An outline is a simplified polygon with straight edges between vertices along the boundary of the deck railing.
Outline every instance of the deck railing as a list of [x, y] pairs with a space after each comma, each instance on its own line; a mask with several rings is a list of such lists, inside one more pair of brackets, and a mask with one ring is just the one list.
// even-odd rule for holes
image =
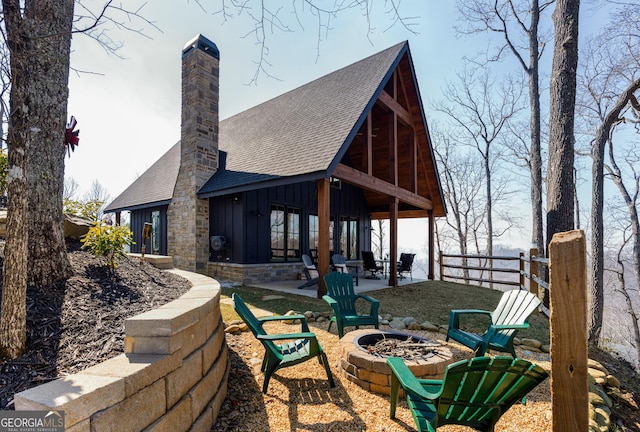
[[[589, 426], [587, 330], [586, 243], [583, 231], [572, 231], [554, 235], [549, 247], [549, 258], [539, 257], [537, 249], [531, 249], [527, 258], [522, 252], [516, 257], [443, 254], [439, 253], [440, 280], [462, 280], [467, 283], [472, 282], [488, 283], [490, 287], [503, 286], [516, 286], [540, 296], [539, 288], [549, 290], [551, 314], [544, 306], [542, 310], [549, 318], [551, 341], [551, 394], [554, 432], [565, 431], [587, 431]], [[540, 277], [541, 265], [548, 268], [549, 282]], [[496, 266], [496, 262], [518, 262], [517, 268], [506, 265]], [[446, 273], [452, 269], [459, 274]], [[452, 264], [446, 260], [455, 260]]]

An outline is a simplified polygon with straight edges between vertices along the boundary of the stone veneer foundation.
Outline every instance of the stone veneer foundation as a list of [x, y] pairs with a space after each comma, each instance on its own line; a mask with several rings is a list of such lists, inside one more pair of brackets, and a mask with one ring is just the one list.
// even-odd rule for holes
[[22, 392], [15, 395], [15, 410], [62, 410], [65, 414], [65, 432], [123, 431], [210, 431], [226, 395], [229, 369], [228, 354], [220, 311], [220, 286], [218, 282], [203, 275], [173, 269], [178, 274], [192, 281], [192, 288], [181, 297], [154, 310], [143, 313], [125, 321], [125, 353], [82, 371]]
[[[390, 370], [386, 362], [386, 358], [372, 355], [361, 349], [356, 342], [361, 336], [384, 332], [379, 330], [363, 329], [349, 332], [339, 340], [340, 363], [338, 369], [343, 377], [369, 391], [386, 395], [390, 395]], [[410, 361], [404, 361], [415, 376], [421, 379], [441, 379], [447, 366], [453, 362], [453, 355], [446, 345], [438, 348], [439, 355], [432, 356], [428, 360]]]

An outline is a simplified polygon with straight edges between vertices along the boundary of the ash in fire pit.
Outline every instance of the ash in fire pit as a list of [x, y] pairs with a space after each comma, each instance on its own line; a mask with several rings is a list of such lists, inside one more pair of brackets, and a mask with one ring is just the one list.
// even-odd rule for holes
[[413, 361], [426, 360], [431, 357], [438, 354], [438, 347], [442, 346], [440, 342], [425, 339], [415, 336], [397, 333], [386, 332], [382, 333], [375, 333], [362, 336], [357, 340], [357, 345], [362, 349], [372, 355], [379, 357], [399, 357], [406, 361]]

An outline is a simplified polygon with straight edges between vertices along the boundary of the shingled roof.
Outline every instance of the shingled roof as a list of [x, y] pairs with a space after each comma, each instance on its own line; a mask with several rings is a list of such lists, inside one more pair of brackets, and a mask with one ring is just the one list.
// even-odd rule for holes
[[114, 212], [124, 210], [135, 210], [141, 208], [163, 205], [168, 204], [171, 200], [179, 169], [180, 155], [180, 143], [178, 142], [173, 146], [159, 159], [139, 177], [112, 202], [105, 208], [104, 212]]
[[199, 196], [206, 197], [249, 189], [257, 183], [264, 186], [303, 180], [301, 176], [309, 180], [327, 177], [332, 164], [339, 161], [351, 138], [358, 130], [386, 77], [391, 74], [395, 65], [408, 45], [401, 43], [351, 65], [336, 71], [221, 122], [219, 144], [220, 150], [227, 153], [226, 164], [200, 189]]
[[[409, 50], [407, 42], [403, 42], [327, 75], [220, 122], [219, 133], [220, 167], [197, 194], [202, 198], [276, 185], [328, 177], [339, 162], [398, 63]], [[171, 198], [177, 175], [180, 155], [179, 142], [109, 205], [105, 211], [130, 210], [165, 203]]]

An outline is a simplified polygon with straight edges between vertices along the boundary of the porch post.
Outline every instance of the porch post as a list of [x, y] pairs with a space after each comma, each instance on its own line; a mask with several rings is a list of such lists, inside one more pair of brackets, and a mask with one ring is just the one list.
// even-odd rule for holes
[[390, 220], [390, 246], [389, 261], [390, 259], [389, 268], [389, 286], [397, 286], [397, 262], [398, 260], [397, 255], [398, 213], [398, 209], [399, 201], [397, 197], [390, 197], [390, 206], [389, 210]]
[[435, 227], [433, 212], [433, 210], [428, 210], [429, 226], [429, 235], [428, 258], [428, 280], [434, 280], [434, 253], [435, 241], [434, 237]]
[[318, 197], [318, 249], [318, 265], [317, 269], [319, 274], [318, 285], [318, 290], [317, 297], [320, 298], [327, 293], [327, 288], [324, 279], [324, 275], [328, 273], [329, 269], [329, 252], [331, 248], [329, 232], [330, 218], [330, 183], [329, 179], [321, 179], [317, 181]]

